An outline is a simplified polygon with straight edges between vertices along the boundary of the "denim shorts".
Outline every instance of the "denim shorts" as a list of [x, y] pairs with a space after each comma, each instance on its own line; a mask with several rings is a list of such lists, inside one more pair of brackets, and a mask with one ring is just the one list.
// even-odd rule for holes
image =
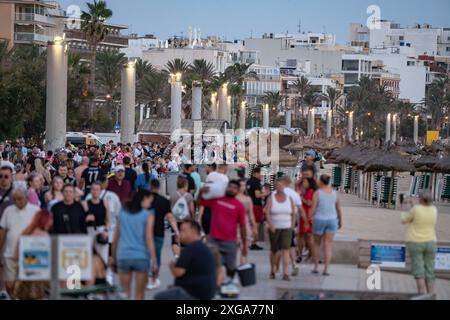
[[312, 227], [314, 236], [315, 235], [323, 236], [325, 233], [332, 234], [336, 233], [337, 229], [337, 219], [331, 219], [327, 220], [315, 219], [313, 222], [313, 226]]
[[135, 272], [144, 272], [148, 273], [150, 269], [150, 260], [148, 259], [126, 259], [122, 260], [118, 260], [117, 262], [117, 266], [118, 272], [122, 273]]

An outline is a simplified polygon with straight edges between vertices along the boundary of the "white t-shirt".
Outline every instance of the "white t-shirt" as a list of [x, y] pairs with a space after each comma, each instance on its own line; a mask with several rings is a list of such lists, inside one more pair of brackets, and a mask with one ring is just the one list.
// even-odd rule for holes
[[22, 233], [30, 224], [35, 214], [40, 211], [39, 207], [29, 203], [20, 211], [14, 204], [6, 208], [0, 221], [0, 227], [6, 231], [6, 238], [4, 256], [6, 258], [13, 258], [15, 255], [15, 251]]
[[220, 198], [224, 196], [225, 196], [226, 191], [229, 181], [229, 177], [221, 173], [215, 171], [208, 174], [208, 175], [206, 179], [206, 184], [207, 184], [209, 188], [209, 192], [204, 194], [203, 195], [203, 199], [207, 200], [216, 198]]
[[302, 204], [300, 195], [293, 189], [289, 187], [286, 187], [284, 190], [285, 193], [293, 200], [294, 204], [296, 206], [297, 210]]

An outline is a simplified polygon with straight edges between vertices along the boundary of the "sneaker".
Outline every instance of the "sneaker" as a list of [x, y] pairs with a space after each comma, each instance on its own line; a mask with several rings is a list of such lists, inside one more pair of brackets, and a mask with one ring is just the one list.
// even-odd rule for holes
[[283, 276], [282, 280], [285, 281], [290, 281], [290, 277], [286, 274], [284, 275]]
[[293, 266], [292, 276], [294, 277], [298, 275], [299, 273], [299, 269], [296, 265], [294, 268]]
[[298, 256], [296, 260], [296, 261], [299, 265], [303, 260], [304, 259], [300, 256]]
[[261, 247], [256, 244], [252, 244], [249, 248], [251, 250], [256, 251], [260, 251], [265, 249]]
[[149, 280], [149, 284], [148, 282], [147, 288], [148, 290], [152, 290], [156, 289], [161, 286], [161, 283], [159, 279], [157, 278], [156, 280], [150, 279]]
[[240, 292], [239, 291], [238, 287], [232, 283], [228, 283], [230, 284], [224, 284], [220, 289], [220, 295], [225, 298], [233, 298], [238, 297]]

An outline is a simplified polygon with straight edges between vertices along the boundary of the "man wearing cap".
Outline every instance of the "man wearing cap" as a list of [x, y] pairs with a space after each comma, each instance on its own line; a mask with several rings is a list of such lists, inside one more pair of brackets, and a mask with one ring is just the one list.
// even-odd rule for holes
[[301, 163], [301, 170], [302, 174], [303, 172], [311, 170], [313, 173], [313, 177], [317, 179], [318, 174], [318, 170], [315, 164], [314, 160], [316, 156], [316, 152], [313, 150], [309, 150], [304, 153], [304, 159]]
[[124, 206], [131, 196], [132, 190], [129, 180], [125, 180], [125, 167], [122, 165], [117, 165], [114, 169], [114, 175], [109, 181], [107, 189], [117, 194], [123, 206]]

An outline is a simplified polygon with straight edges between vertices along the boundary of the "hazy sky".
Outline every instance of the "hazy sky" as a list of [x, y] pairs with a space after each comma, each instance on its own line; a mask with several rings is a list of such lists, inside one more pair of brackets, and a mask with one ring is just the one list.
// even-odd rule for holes
[[[339, 44], [349, 42], [349, 26], [350, 22], [366, 23], [369, 16], [366, 12], [368, 6], [373, 4], [379, 6], [381, 10], [381, 18], [398, 22], [404, 26], [427, 22], [435, 26], [450, 27], [450, 0], [272, 0], [107, 0], [108, 6], [115, 12], [111, 22], [122, 24], [129, 26], [129, 32], [141, 34], [153, 33], [162, 38], [183, 33], [187, 35], [189, 26], [200, 28], [203, 36], [208, 35], [216, 35], [224, 37], [228, 40], [241, 39], [251, 36], [259, 37], [265, 32], [296, 32], [301, 18], [302, 31], [329, 32], [336, 33]], [[86, 0], [59, 0], [65, 9], [70, 5], [78, 5], [84, 10]]]

